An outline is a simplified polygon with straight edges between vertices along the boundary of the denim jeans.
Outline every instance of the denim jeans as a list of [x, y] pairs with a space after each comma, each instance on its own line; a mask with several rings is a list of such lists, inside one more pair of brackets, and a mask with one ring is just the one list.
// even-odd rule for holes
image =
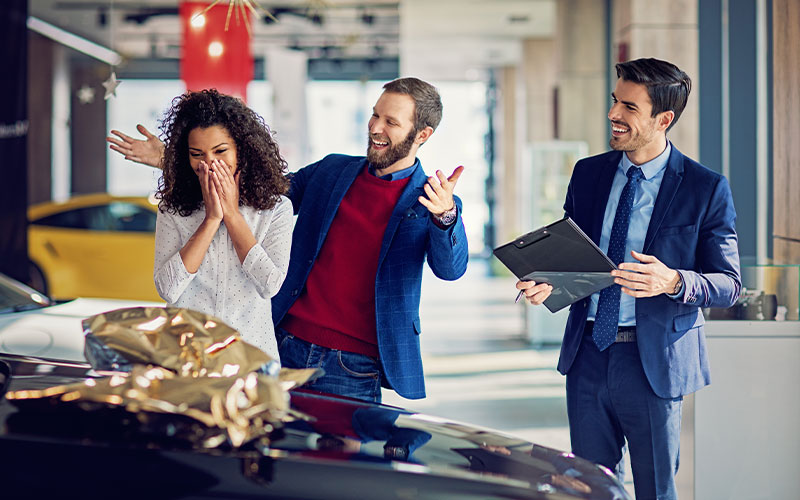
[[321, 368], [326, 372], [323, 376], [305, 385], [304, 387], [322, 392], [345, 396], [378, 403], [381, 401], [381, 368], [378, 360], [369, 356], [345, 351], [331, 349], [304, 341], [281, 328], [276, 328], [276, 336], [282, 366], [288, 368]]

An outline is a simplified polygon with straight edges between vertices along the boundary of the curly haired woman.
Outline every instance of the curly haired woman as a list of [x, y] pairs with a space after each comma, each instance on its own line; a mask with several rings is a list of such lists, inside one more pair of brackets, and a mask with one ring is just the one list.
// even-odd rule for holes
[[165, 145], [162, 161], [163, 172], [157, 195], [160, 199], [156, 230], [154, 278], [157, 292], [171, 306], [188, 308], [215, 315], [240, 332], [244, 340], [258, 347], [274, 358], [279, 359], [271, 316], [270, 298], [278, 292], [288, 270], [293, 216], [291, 202], [283, 195], [289, 187], [284, 176], [286, 165], [268, 128], [261, 118], [238, 99], [208, 89], [198, 92], [188, 92], [175, 98], [160, 125]]

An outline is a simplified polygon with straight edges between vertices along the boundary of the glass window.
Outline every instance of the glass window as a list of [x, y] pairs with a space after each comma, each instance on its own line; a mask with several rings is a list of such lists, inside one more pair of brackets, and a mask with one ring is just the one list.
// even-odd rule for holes
[[32, 221], [32, 224], [46, 226], [73, 229], [89, 229], [89, 219], [87, 209], [81, 208], [58, 213]]
[[109, 231], [115, 229], [115, 223], [107, 205], [98, 205], [100, 206], [85, 207], [66, 211], [41, 218], [33, 222], [33, 224], [60, 228], [102, 231]]
[[[142, 124], [154, 134], [159, 135], [158, 123], [164, 112], [170, 105], [173, 98], [183, 93], [186, 86], [179, 80], [149, 80], [127, 79], [116, 90], [116, 98], [107, 100], [107, 112], [108, 128], [119, 130], [137, 139], [142, 137], [136, 129], [136, 124]], [[126, 160], [118, 153], [107, 148], [107, 189], [110, 194], [138, 196], [146, 195], [156, 190], [160, 171], [156, 169]]]
[[[142, 124], [154, 134], [160, 135], [158, 124], [174, 98], [186, 91], [182, 80], [132, 79], [125, 79], [123, 85], [118, 86], [116, 99], [107, 100], [107, 110], [108, 128], [119, 130], [136, 138], [142, 138], [136, 129], [136, 124]], [[146, 195], [155, 191], [161, 171], [126, 160], [119, 154], [107, 148], [108, 182], [107, 192], [115, 195], [128, 196]], [[272, 88], [270, 82], [260, 81], [253, 81], [248, 84], [248, 105], [265, 119], [267, 124], [271, 124], [273, 110], [272, 105]]]
[[154, 232], [156, 224], [156, 213], [133, 203], [121, 202], [110, 203], [108, 207], [115, 230], [120, 231], [145, 232]]

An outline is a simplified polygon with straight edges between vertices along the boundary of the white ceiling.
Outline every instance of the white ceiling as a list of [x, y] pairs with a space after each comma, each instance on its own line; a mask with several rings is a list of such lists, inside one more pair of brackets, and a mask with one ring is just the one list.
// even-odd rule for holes
[[[397, 0], [371, 0], [362, 2], [325, 0], [254, 0], [257, 4], [275, 14], [280, 22], [266, 24], [260, 20], [253, 22], [253, 53], [260, 54], [273, 47], [301, 47], [306, 49], [311, 57], [323, 57], [321, 47], [329, 46], [328, 55], [332, 57], [368, 57], [384, 55], [396, 58], [398, 51], [399, 21]], [[29, 14], [68, 31], [110, 48], [129, 58], [179, 58], [181, 33], [177, 12], [179, 0], [29, 0]], [[227, 9], [230, 0], [221, 0], [215, 9]], [[147, 18], [141, 24], [132, 19], [137, 16]], [[318, 23], [311, 20], [316, 14], [322, 20]], [[146, 17], [148, 12], [156, 14]]]
[[401, 73], [439, 80], [472, 80], [478, 78], [484, 68], [514, 65], [521, 61], [522, 54], [522, 40], [529, 38], [552, 38], [555, 29], [556, 9], [555, 0], [402, 0], [400, 10], [400, 41]]
[[[274, 47], [302, 47], [311, 58], [353, 58], [400, 57], [402, 73], [438, 79], [475, 79], [482, 68], [513, 64], [521, 58], [521, 39], [552, 36], [555, 24], [555, 0], [285, 0], [279, 1], [255, 0], [259, 5], [277, 14], [279, 22], [267, 24], [259, 20], [254, 23], [253, 52], [259, 55]], [[178, 0], [29, 0], [29, 14], [118, 52], [127, 58], [180, 58], [180, 28], [177, 14]], [[156, 14], [139, 23], [131, 19], [149, 12]], [[219, 8], [227, 8], [229, 0], [221, 0]], [[311, 20], [316, 14], [322, 19], [321, 23]]]

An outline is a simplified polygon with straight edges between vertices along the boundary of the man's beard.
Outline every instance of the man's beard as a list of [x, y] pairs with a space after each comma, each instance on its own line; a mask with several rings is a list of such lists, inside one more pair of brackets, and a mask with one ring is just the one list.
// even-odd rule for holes
[[371, 146], [371, 137], [368, 135], [367, 161], [376, 169], [384, 169], [391, 166], [398, 161], [408, 156], [415, 140], [416, 136], [416, 130], [412, 129], [405, 139], [401, 143], [395, 144], [390, 143], [388, 148], [380, 152], [374, 151]]
[[621, 142], [612, 137], [609, 141], [609, 145], [613, 150], [625, 152], [631, 152], [636, 151], [646, 145], [649, 142], [645, 140], [640, 136], [630, 137], [626, 142]]
[[636, 151], [648, 145], [654, 138], [655, 134], [644, 135], [641, 131], [634, 135], [633, 130], [626, 123], [625, 126], [629, 130], [627, 139], [623, 142], [619, 138], [613, 137], [609, 140], [609, 145], [613, 150], [625, 152], [631, 152]]

